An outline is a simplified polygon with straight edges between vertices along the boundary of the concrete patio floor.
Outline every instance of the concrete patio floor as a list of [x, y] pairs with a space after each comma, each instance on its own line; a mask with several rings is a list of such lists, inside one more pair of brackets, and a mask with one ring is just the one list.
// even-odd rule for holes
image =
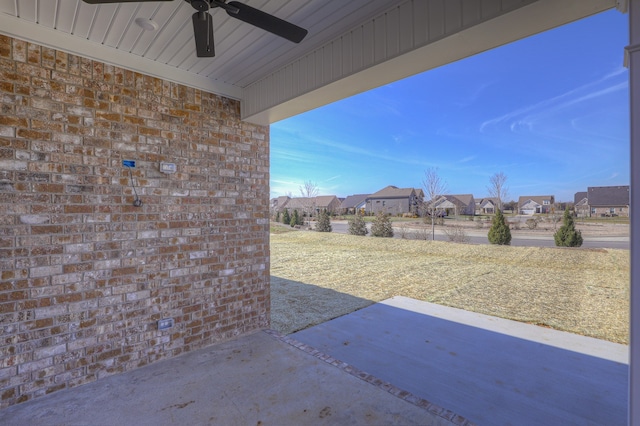
[[474, 423], [492, 425], [626, 425], [628, 354], [626, 346], [400, 297], [396, 297], [289, 336], [270, 331], [262, 331], [73, 389], [65, 390], [21, 404], [0, 410], [0, 425], [344, 425], [469, 425]]
[[262, 331], [163, 361], [129, 372], [109, 377], [94, 383], [58, 392], [0, 410], [0, 424], [16, 426], [63, 425], [119, 426], [168, 425], [278, 426], [319, 425], [465, 425], [469, 423], [451, 412], [418, 399], [370, 376], [357, 376], [358, 371], [308, 348], [298, 349], [291, 340], [272, 331]]
[[433, 403], [445, 407], [480, 425], [627, 425], [628, 375], [628, 347], [610, 342], [401, 297], [395, 297], [350, 314], [290, 335], [295, 339], [363, 370]]

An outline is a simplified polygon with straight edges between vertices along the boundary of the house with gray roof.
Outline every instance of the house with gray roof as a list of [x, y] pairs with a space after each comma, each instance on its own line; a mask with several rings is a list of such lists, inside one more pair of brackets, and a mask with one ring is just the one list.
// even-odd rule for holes
[[444, 195], [437, 199], [435, 203], [435, 206], [438, 211], [442, 211], [446, 213], [446, 215], [468, 215], [472, 216], [475, 215], [476, 204], [472, 194], [461, 194], [457, 195]]
[[418, 209], [423, 200], [423, 191], [415, 188], [400, 188], [390, 185], [369, 196], [366, 205], [366, 214], [375, 214], [379, 212], [384, 212], [392, 215], [413, 214], [418, 214]]
[[527, 215], [540, 214], [546, 214], [551, 213], [552, 208], [555, 203], [555, 197], [552, 195], [543, 195], [541, 196], [520, 196], [518, 203], [518, 210], [519, 214]]
[[493, 214], [496, 212], [498, 204], [498, 199], [494, 197], [489, 197], [477, 200], [476, 201], [476, 206], [475, 213], [479, 215], [484, 214]]
[[342, 201], [339, 210], [339, 214], [354, 214], [359, 211], [366, 209], [366, 204], [369, 194], [355, 194], [347, 197]]
[[341, 203], [339, 198], [334, 195], [325, 195], [327, 196], [307, 197], [294, 197], [282, 196], [271, 200], [271, 208], [272, 214], [281, 213], [285, 210], [288, 210], [291, 215], [295, 209], [301, 214], [303, 214], [314, 216], [321, 211], [325, 210], [330, 213], [337, 213]]
[[607, 217], [618, 216], [629, 217], [630, 193], [630, 186], [625, 186], [587, 187], [587, 195], [590, 214], [591, 217]]
[[574, 207], [575, 213], [577, 217], [590, 217], [590, 210], [588, 200], [588, 194], [587, 190], [582, 192], [578, 192], [574, 194]]

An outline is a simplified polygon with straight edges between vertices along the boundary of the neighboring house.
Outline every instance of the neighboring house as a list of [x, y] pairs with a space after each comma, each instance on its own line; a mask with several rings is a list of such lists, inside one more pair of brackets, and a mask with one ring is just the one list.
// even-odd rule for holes
[[340, 202], [339, 198], [334, 195], [329, 195], [330, 196], [304, 197], [294, 197], [282, 196], [271, 200], [271, 208], [272, 214], [282, 213], [284, 210], [288, 210], [291, 215], [295, 209], [301, 214], [309, 214], [314, 217], [320, 211], [325, 210], [330, 213], [335, 213], [339, 212]]
[[575, 215], [578, 217], [590, 217], [590, 211], [588, 199], [588, 192], [577, 192], [574, 196], [574, 203]]
[[630, 193], [630, 186], [609, 186], [607, 187], [588, 187], [587, 195], [590, 215], [597, 217], [620, 216], [629, 217]]
[[435, 203], [436, 210], [439, 212], [443, 212], [447, 215], [468, 215], [472, 216], [475, 214], [476, 204], [472, 194], [461, 194], [459, 195], [444, 195], [437, 199]]
[[330, 214], [334, 214], [339, 212], [341, 201], [337, 196], [333, 195], [329, 195], [325, 196], [319, 196], [315, 197], [315, 214], [319, 213], [325, 210]]
[[523, 196], [519, 197], [518, 208], [519, 214], [529, 215], [538, 214], [546, 214], [550, 213], [555, 201], [554, 195], [546, 195], [544, 196]]
[[270, 215], [274, 218], [277, 214], [282, 212], [289, 201], [291, 197], [285, 196], [279, 196], [281, 197], [274, 198], [270, 200]]
[[366, 205], [366, 212], [369, 214], [375, 214], [379, 212], [384, 212], [393, 215], [399, 215], [407, 213], [417, 214], [419, 205], [423, 202], [423, 191], [415, 188], [400, 188], [393, 186], [388, 186], [369, 196]]
[[491, 197], [489, 198], [484, 198], [476, 201], [476, 214], [493, 214], [497, 211], [498, 199]]
[[349, 196], [342, 201], [339, 210], [339, 214], [354, 214], [359, 211], [366, 209], [366, 204], [369, 194], [356, 194]]

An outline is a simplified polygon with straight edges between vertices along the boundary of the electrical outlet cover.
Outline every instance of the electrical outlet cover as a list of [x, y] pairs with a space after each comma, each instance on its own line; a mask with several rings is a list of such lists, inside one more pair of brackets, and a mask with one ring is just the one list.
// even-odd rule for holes
[[173, 318], [166, 318], [158, 321], [158, 330], [164, 330], [173, 327], [174, 323], [174, 322]]

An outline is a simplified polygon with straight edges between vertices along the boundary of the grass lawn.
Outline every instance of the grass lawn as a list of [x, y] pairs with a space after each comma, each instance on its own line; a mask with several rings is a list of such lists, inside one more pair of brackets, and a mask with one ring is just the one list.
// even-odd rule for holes
[[338, 234], [298, 231], [271, 234], [271, 266], [272, 328], [287, 334], [326, 321], [388, 298], [399, 295], [505, 318], [516, 320], [621, 343], [628, 343], [628, 332], [630, 264], [628, 250], [517, 247], [364, 237]]

